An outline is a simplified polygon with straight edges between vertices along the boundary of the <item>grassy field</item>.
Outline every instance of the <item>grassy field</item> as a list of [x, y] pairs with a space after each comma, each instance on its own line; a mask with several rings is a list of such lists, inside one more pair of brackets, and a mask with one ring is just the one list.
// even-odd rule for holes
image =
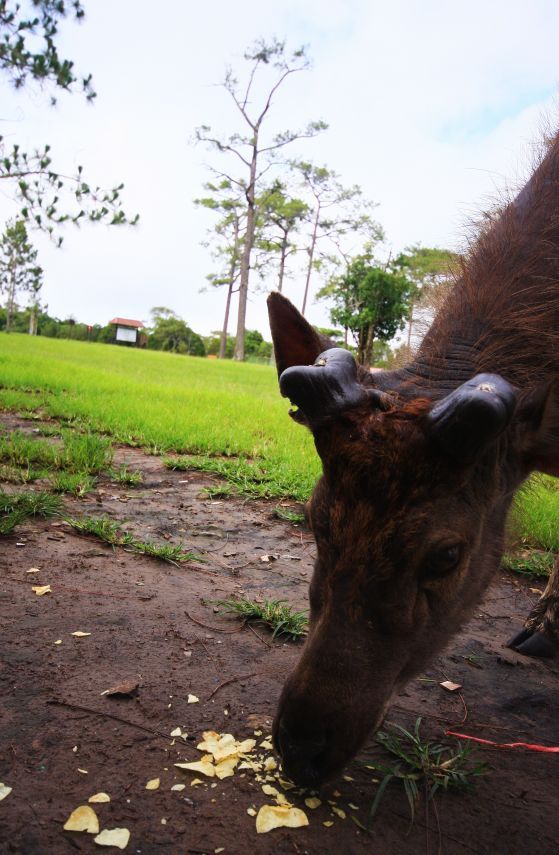
[[[5, 470], [18, 467], [21, 481], [48, 470], [53, 491], [79, 493], [90, 487], [97, 469], [82, 462], [98, 455], [100, 468], [110, 466], [110, 451], [95, 434], [103, 433], [118, 441], [144, 447], [166, 457], [166, 465], [176, 468], [198, 468], [224, 476], [234, 490], [253, 496], [306, 500], [321, 469], [310, 434], [287, 418], [288, 403], [280, 398], [274, 367], [204, 359], [97, 344], [0, 333], [0, 408], [21, 412], [46, 414], [70, 428], [74, 425], [93, 435], [84, 437], [66, 430], [55, 454], [45, 441], [30, 451], [29, 441], [20, 435], [0, 439], [0, 465]], [[511, 537], [521, 551], [559, 552], [559, 480], [537, 476], [521, 491], [511, 518]], [[134, 477], [134, 473], [115, 473], [123, 482]], [[550, 565], [550, 555], [544, 555], [543, 565]]]
[[310, 434], [287, 418], [288, 404], [279, 395], [275, 370], [271, 367], [205, 359], [99, 344], [0, 334], [0, 407], [13, 410], [39, 410], [54, 418], [106, 433], [120, 441], [145, 446], [159, 453], [176, 453], [197, 456], [188, 463], [228, 476], [257, 495], [288, 496], [302, 500], [307, 498], [319, 471], [319, 465]]

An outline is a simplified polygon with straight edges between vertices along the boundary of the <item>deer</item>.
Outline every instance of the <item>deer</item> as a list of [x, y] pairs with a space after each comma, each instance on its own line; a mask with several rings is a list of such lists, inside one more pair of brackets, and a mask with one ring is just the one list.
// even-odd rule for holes
[[[323, 470], [305, 510], [318, 553], [309, 588], [309, 631], [299, 661], [283, 686], [273, 725], [273, 739], [286, 773], [299, 785], [316, 787], [338, 775], [381, 724], [393, 697], [439, 653], [470, 616], [499, 567], [504, 550], [506, 517], [516, 491], [533, 471], [559, 476], [559, 135], [552, 140], [525, 187], [473, 240], [452, 288], [412, 360], [402, 368], [371, 373], [356, 363], [351, 353], [321, 336], [281, 293], [269, 294], [268, 308], [281, 394], [292, 402], [291, 418], [311, 430]], [[559, 567], [556, 563], [542, 596], [508, 644], [521, 655], [553, 657], [559, 648]]]

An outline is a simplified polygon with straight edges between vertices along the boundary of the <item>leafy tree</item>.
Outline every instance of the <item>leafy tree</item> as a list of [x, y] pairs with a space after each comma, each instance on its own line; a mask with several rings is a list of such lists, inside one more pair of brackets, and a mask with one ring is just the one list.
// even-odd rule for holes
[[262, 234], [257, 243], [258, 248], [269, 254], [278, 255], [278, 275], [277, 292], [282, 292], [284, 279], [286, 275], [286, 264], [288, 257], [297, 251], [299, 247], [293, 242], [294, 235], [299, 231], [301, 224], [308, 212], [308, 206], [306, 202], [298, 198], [291, 197], [284, 182], [276, 180], [270, 189], [263, 192], [259, 207], [259, 218]]
[[401, 272], [377, 265], [369, 254], [358, 256], [349, 264], [345, 273], [335, 278], [319, 293], [318, 297], [328, 297], [334, 301], [334, 307], [330, 313], [332, 322], [352, 332], [357, 346], [357, 361], [367, 366], [372, 363], [375, 342], [381, 341], [386, 342], [393, 338], [397, 331], [404, 328], [414, 287], [412, 282]]
[[151, 312], [153, 323], [148, 342], [148, 348], [158, 350], [169, 351], [196, 356], [205, 356], [205, 349], [203, 339], [189, 327], [184, 320], [179, 317], [171, 310], [165, 307], [155, 307]]
[[0, 290], [6, 294], [6, 331], [10, 331], [18, 294], [25, 292], [32, 294], [32, 302], [38, 304], [38, 295], [42, 286], [43, 276], [43, 270], [37, 263], [38, 252], [29, 241], [25, 223], [19, 219], [8, 223], [5, 231], [0, 240]]
[[245, 192], [246, 214], [239, 278], [239, 304], [237, 325], [235, 359], [243, 360], [245, 352], [245, 324], [252, 254], [254, 246], [258, 209], [257, 201], [261, 179], [270, 166], [271, 158], [286, 146], [298, 139], [312, 137], [327, 127], [323, 122], [310, 122], [305, 129], [297, 131], [287, 130], [268, 137], [264, 136], [264, 123], [268, 116], [275, 94], [289, 76], [309, 68], [309, 62], [305, 48], [299, 48], [289, 55], [284, 42], [273, 38], [269, 43], [260, 38], [244, 53], [244, 58], [249, 64], [249, 69], [243, 84], [238, 80], [231, 68], [227, 69], [223, 85], [238, 112], [244, 132], [237, 131], [223, 138], [215, 136], [210, 127], [205, 125], [198, 128], [195, 133], [196, 140], [210, 145], [212, 149], [242, 164], [244, 175], [241, 180], [225, 172], [220, 174]]
[[333, 250], [348, 263], [348, 253], [343, 250], [342, 239], [350, 234], [353, 241], [357, 236], [366, 237], [370, 245], [384, 238], [381, 226], [372, 219], [370, 213], [375, 204], [363, 199], [361, 188], [357, 185], [346, 188], [340, 182], [337, 174], [325, 166], [318, 167], [307, 161], [292, 161], [291, 166], [300, 176], [302, 183], [310, 198], [307, 217], [309, 228], [308, 240], [306, 250], [308, 257], [304, 292], [301, 312], [305, 314], [309, 293], [312, 271], [321, 268], [327, 261], [336, 264], [337, 259], [331, 255]]
[[231, 300], [240, 275], [246, 205], [243, 193], [226, 177], [217, 183], [209, 182], [203, 186], [209, 195], [194, 200], [195, 204], [220, 214], [220, 218], [215, 226], [212, 234], [214, 246], [213, 255], [220, 265], [219, 272], [210, 274], [207, 278], [213, 287], [227, 286], [227, 292], [223, 324], [220, 336], [220, 344], [218, 354], [221, 359], [226, 357]]
[[[47, 233], [59, 246], [63, 239], [59, 230], [64, 222], [79, 225], [82, 221], [103, 222], [113, 225], [137, 222], [138, 217], [128, 218], [121, 206], [122, 183], [106, 190], [91, 184], [85, 177], [80, 165], [72, 176], [54, 166], [49, 144], [25, 153], [17, 143], [9, 147], [0, 135], [0, 180], [11, 185], [13, 194], [20, 207], [19, 217], [31, 227]], [[59, 23], [69, 15], [79, 22], [84, 18], [84, 10], [80, 0], [32, 0], [32, 4], [19, 4], [13, 0], [0, 0], [0, 69], [4, 70], [16, 89], [20, 89], [31, 81], [54, 90], [72, 91], [78, 86], [88, 101], [93, 101], [96, 96], [90, 75], [80, 76], [76, 73], [73, 62], [59, 55], [57, 41]], [[51, 103], [56, 99], [51, 95]]]
[[406, 248], [395, 259], [393, 263], [394, 267], [402, 271], [415, 285], [415, 292], [411, 300], [408, 324], [407, 347], [410, 351], [412, 332], [414, 323], [417, 319], [414, 315], [414, 308], [433, 309], [453, 282], [454, 275], [459, 265], [460, 256], [451, 251], [435, 247], [423, 247], [418, 244]]

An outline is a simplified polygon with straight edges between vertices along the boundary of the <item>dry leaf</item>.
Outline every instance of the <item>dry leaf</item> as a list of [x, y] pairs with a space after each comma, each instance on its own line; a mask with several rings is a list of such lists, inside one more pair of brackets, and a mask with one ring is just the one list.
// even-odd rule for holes
[[137, 692], [139, 685], [139, 680], [129, 680], [103, 691], [100, 695], [106, 695], [107, 697], [116, 696], [131, 696]]
[[12, 788], [7, 785], [0, 783], [0, 801], [1, 801], [5, 798], [12, 792]]
[[125, 828], [116, 828], [114, 829], [105, 829], [94, 838], [94, 842], [103, 846], [114, 846], [123, 849], [127, 847], [130, 837], [130, 831]]
[[187, 700], [187, 704], [197, 703], [199, 702], [199, 698], [193, 694], [189, 694]]
[[82, 805], [75, 809], [70, 815], [64, 826], [64, 830], [73, 831], [84, 831], [94, 834], [99, 834], [99, 824], [97, 816], [93, 810], [87, 805]]
[[155, 778], [148, 781], [145, 786], [145, 789], [150, 790], [155, 790], [159, 788], [160, 786], [160, 780], [159, 778]]
[[71, 633], [72, 636], [81, 638], [82, 637], [86, 637], [91, 635], [91, 633], [90, 632], [76, 631]]
[[99, 793], [92, 795], [88, 800], [89, 803], [106, 803], [110, 802], [110, 797], [107, 793], [99, 792]]
[[455, 692], [461, 689], [462, 687], [461, 685], [448, 680], [440, 683], [439, 685], [447, 691], [451, 692]]
[[256, 829], [257, 833], [266, 833], [278, 827], [285, 827], [294, 828], [306, 826], [310, 823], [305, 813], [301, 809], [285, 806], [280, 806], [264, 805], [259, 811], [256, 820]]
[[32, 591], [38, 596], [42, 596], [48, 593], [52, 593], [50, 583], [49, 585], [39, 586], [32, 586]]

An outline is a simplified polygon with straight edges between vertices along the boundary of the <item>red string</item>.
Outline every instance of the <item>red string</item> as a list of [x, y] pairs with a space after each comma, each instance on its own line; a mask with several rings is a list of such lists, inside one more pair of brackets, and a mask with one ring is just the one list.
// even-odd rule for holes
[[546, 746], [522, 742], [504, 743], [498, 743], [485, 739], [467, 735], [447, 730], [445, 735], [467, 740], [497, 748], [503, 749], [512, 748], [522, 748], [533, 751], [545, 753], [555, 753], [559, 754], [559, 746]]

